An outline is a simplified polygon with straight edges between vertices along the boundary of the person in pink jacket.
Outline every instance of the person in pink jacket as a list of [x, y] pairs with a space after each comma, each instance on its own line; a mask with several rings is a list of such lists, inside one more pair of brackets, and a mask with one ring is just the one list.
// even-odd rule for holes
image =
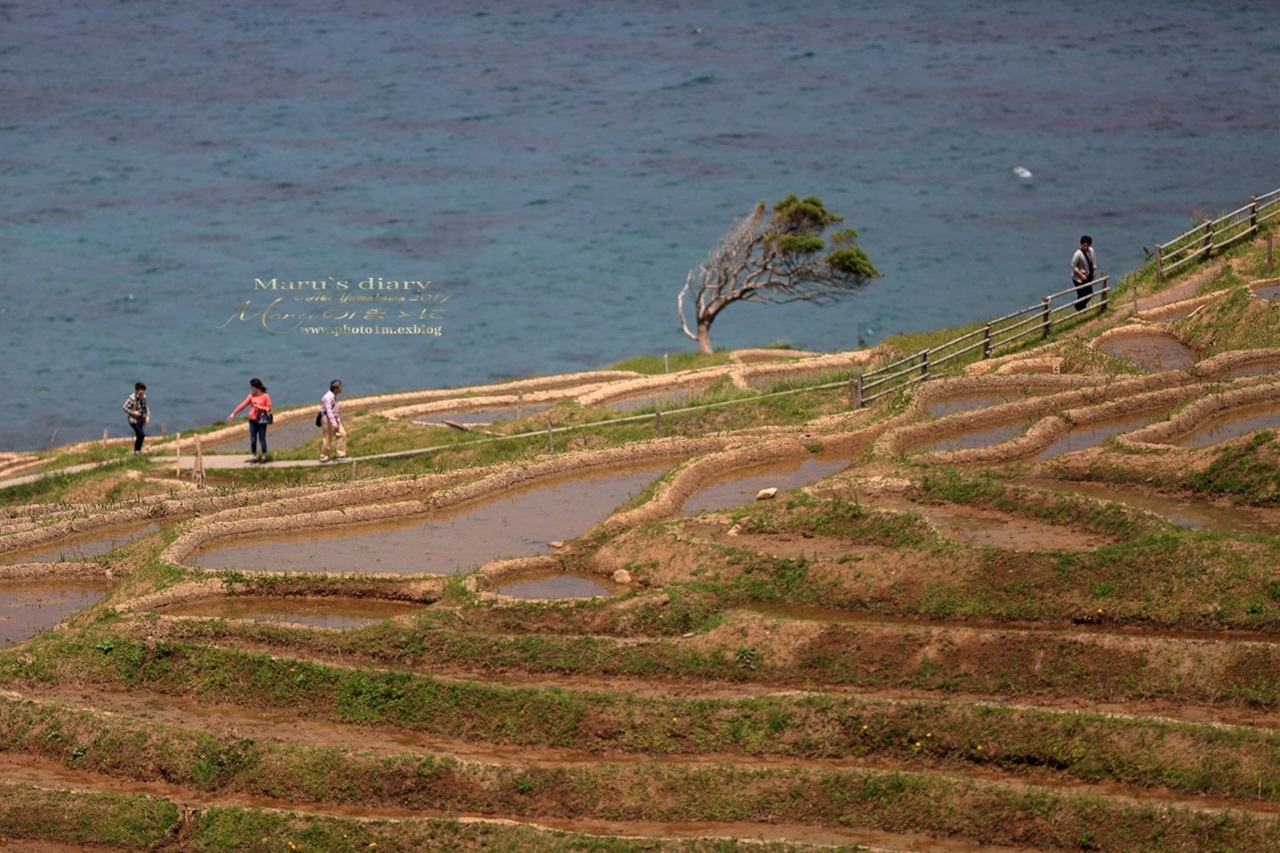
[[[259, 464], [267, 462], [267, 426], [273, 421], [271, 400], [266, 388], [260, 379], [255, 377], [250, 380], [251, 391], [244, 401], [231, 412], [227, 420], [233, 420], [240, 411], [249, 406], [249, 419], [251, 450], [253, 457], [249, 462]], [[260, 443], [261, 454], [257, 451]]]

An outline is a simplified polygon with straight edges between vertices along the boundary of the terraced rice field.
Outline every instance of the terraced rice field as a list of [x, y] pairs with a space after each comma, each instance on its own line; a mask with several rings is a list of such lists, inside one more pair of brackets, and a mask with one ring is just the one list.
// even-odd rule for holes
[[[126, 528], [142, 531], [105, 554], [3, 566], [0, 589], [89, 582], [102, 596], [10, 636], [0, 654], [0, 839], [11, 849], [74, 850], [661, 850], [869, 848], [904, 850], [1274, 850], [1280, 843], [1280, 511], [1264, 484], [1227, 508], [1227, 476], [1280, 470], [1280, 449], [1265, 430], [1197, 449], [1171, 440], [1233, 404], [1274, 390], [1273, 375], [1217, 380], [1159, 368], [1135, 378], [978, 376], [940, 383], [907, 406], [848, 412], [837, 389], [826, 412], [803, 423], [683, 434], [673, 418], [666, 437], [538, 452], [498, 465], [359, 477], [324, 469], [323, 480], [264, 488], [187, 488], [94, 509], [57, 503], [5, 508], [0, 555], [52, 551], [60, 537]], [[565, 526], [562, 485], [640, 477], [581, 499], [580, 524]], [[1096, 442], [1039, 453], [1082, 424], [1119, 424]], [[332, 565], [322, 564], [330, 534], [370, 534]], [[417, 531], [388, 564], [379, 556], [380, 535], [395, 528]], [[691, 497], [749, 487], [781, 486], [771, 499]], [[971, 393], [992, 402], [930, 413], [930, 399], [960, 400]], [[1023, 431], [984, 443], [963, 438], [1014, 421]], [[303, 551], [253, 551], [322, 534]], [[233, 547], [236, 558], [215, 568], [206, 556]], [[1179, 503], [1194, 520], [1158, 510]], [[515, 508], [511, 495], [542, 495]]]

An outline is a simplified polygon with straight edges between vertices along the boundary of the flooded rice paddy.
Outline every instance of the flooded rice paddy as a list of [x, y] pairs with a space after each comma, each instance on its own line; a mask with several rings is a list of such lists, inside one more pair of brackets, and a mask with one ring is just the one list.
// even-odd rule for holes
[[529, 575], [514, 579], [510, 579], [494, 589], [497, 594], [529, 600], [556, 599], [581, 599], [612, 596], [627, 589], [602, 577], [570, 574], [544, 574], [538, 575]]
[[1160, 409], [1138, 413], [1124, 417], [1081, 426], [1073, 427], [1035, 456], [1033, 460], [1038, 461], [1100, 445], [1111, 437], [1140, 428], [1150, 423], [1161, 415], [1166, 410]]
[[294, 624], [343, 630], [351, 629], [413, 613], [422, 609], [422, 604], [349, 596], [247, 596], [222, 596], [166, 606], [157, 611], [162, 615]]
[[1144, 335], [1133, 335], [1113, 338], [1099, 343], [1099, 349], [1104, 352], [1136, 363], [1151, 371], [1159, 371], [1189, 368], [1197, 361], [1196, 352], [1169, 335], [1154, 333]]
[[514, 420], [540, 412], [551, 408], [551, 403], [501, 407], [469, 411], [460, 411], [432, 414], [415, 419], [415, 422], [437, 425], [445, 425], [449, 422], [470, 426], [486, 426], [496, 422]]
[[1013, 439], [1027, 430], [1034, 421], [1023, 419], [935, 440], [909, 447], [910, 452], [949, 451], [987, 447]]
[[1025, 399], [1028, 395], [1021, 392], [989, 392], [980, 394], [957, 395], [936, 400], [929, 404], [928, 412], [931, 416], [936, 417], [981, 409]]
[[160, 528], [153, 523], [142, 527], [117, 529], [105, 535], [100, 532], [91, 538], [67, 538], [53, 546], [46, 545], [31, 549], [11, 552], [0, 558], [0, 562], [5, 564], [20, 563], [78, 561], [86, 561], [119, 548], [138, 538], [156, 532]]
[[1208, 446], [1242, 436], [1259, 430], [1280, 428], [1280, 404], [1268, 404], [1240, 408], [1222, 414], [1210, 420], [1179, 443], [1187, 447], [1201, 447]]
[[773, 465], [739, 472], [736, 477], [710, 485], [694, 493], [683, 506], [683, 515], [694, 515], [707, 511], [722, 510], [752, 502], [756, 499], [757, 493], [763, 489], [776, 488], [780, 491], [808, 485], [844, 470], [848, 465], [848, 460], [843, 458], [835, 459], [811, 458], [788, 466]]
[[1270, 360], [1242, 366], [1229, 371], [1223, 374], [1224, 378], [1238, 378], [1250, 376], [1263, 375], [1275, 372], [1280, 371], [1280, 360]]
[[650, 468], [534, 487], [452, 513], [416, 521], [289, 534], [212, 549], [199, 554], [194, 562], [202, 568], [325, 573], [432, 574], [457, 574], [502, 557], [528, 556], [551, 553], [550, 541], [570, 539], [582, 533], [651, 484], [664, 468]]
[[69, 615], [94, 605], [107, 594], [113, 584], [106, 581], [46, 579], [42, 580], [0, 581], [0, 647], [23, 641], [52, 628]]

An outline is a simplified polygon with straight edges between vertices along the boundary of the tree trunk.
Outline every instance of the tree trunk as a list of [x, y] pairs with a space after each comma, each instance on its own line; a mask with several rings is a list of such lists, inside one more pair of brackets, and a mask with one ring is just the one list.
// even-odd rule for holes
[[697, 340], [698, 348], [700, 353], [710, 355], [713, 351], [710, 340], [710, 328], [711, 324], [709, 320], [705, 322], [700, 321], [697, 330]]

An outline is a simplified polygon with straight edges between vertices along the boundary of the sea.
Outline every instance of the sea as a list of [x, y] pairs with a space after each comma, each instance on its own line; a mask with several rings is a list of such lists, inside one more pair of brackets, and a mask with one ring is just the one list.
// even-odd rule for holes
[[606, 0], [262, 0], [11, 0], [0, 7], [0, 450], [26, 450], [128, 432], [121, 406], [136, 380], [147, 383], [155, 435], [224, 419], [260, 377], [279, 408], [314, 404], [336, 377], [348, 398], [599, 368], [633, 356], [691, 352], [676, 310], [685, 277], [755, 204], [811, 194], [844, 219], [883, 277], [834, 304], [732, 305], [712, 325], [712, 344], [729, 349], [779, 343], [819, 352], [874, 344], [895, 333], [941, 328], [1003, 315], [1069, 286], [1069, 261], [1082, 233], [1092, 235], [1100, 269], [1116, 278], [1140, 265], [1153, 245], [1280, 186], [1280, 4], [1272, 0], [1066, 0], [1057, 4], [1018, 0]]

